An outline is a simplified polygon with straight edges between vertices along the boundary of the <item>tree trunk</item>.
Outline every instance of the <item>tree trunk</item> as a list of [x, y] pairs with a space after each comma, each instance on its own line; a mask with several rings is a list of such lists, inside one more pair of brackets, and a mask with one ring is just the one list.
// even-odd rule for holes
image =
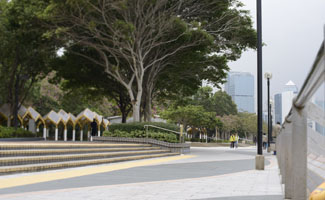
[[215, 137], [216, 141], [217, 141], [219, 137], [218, 136], [218, 128], [216, 126], [215, 131]]
[[14, 97], [13, 116], [13, 124], [15, 128], [18, 128], [18, 109], [19, 97], [18, 99], [19, 91], [19, 75], [16, 76], [15, 88]]
[[133, 101], [133, 121], [136, 122], [140, 122], [140, 117], [141, 101], [142, 93], [142, 89], [143, 88], [139, 89], [138, 90], [137, 96], [135, 101]]
[[147, 100], [145, 104], [144, 117], [145, 115], [145, 121], [150, 122], [152, 121], [152, 111], [151, 107], [152, 103], [151, 102], [151, 98], [146, 97]]
[[122, 117], [122, 123], [126, 123], [126, 119], [128, 114], [126, 111], [125, 107], [121, 106], [120, 109]]
[[11, 120], [10, 116], [8, 116], [7, 123], [7, 127], [10, 127], [11, 125]]
[[143, 110], [144, 117], [144, 121], [151, 122], [152, 120], [152, 97], [153, 85], [152, 83], [148, 83], [144, 82], [145, 86], [144, 85], [144, 90], [142, 98]]
[[122, 113], [122, 123], [126, 123], [127, 115], [126, 113]]

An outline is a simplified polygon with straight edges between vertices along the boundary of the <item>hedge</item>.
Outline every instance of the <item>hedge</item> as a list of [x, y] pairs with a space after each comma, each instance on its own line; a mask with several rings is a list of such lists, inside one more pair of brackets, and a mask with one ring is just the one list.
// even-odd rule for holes
[[[139, 131], [137, 130], [143, 131], [145, 130], [144, 125], [151, 125], [156, 126], [167, 129], [179, 132], [180, 131], [178, 126], [174, 124], [169, 124], [161, 122], [136, 122], [132, 123], [125, 123], [113, 124], [109, 126], [109, 130], [112, 132], [115, 132], [115, 130], [126, 131], [124, 132]], [[150, 127], [147, 129], [151, 132], [165, 132], [170, 133], [170, 132], [158, 129], [151, 127]]]
[[34, 135], [32, 132], [25, 130], [21, 128], [18, 128], [16, 129], [12, 127], [8, 127], [0, 126], [0, 138], [6, 138], [23, 137], [35, 137], [35, 133]]
[[[146, 136], [146, 134], [144, 130], [138, 130], [127, 132], [128, 131], [115, 130], [114, 132], [110, 131], [105, 131], [103, 134], [103, 136], [114, 137], [121, 137], [138, 138], [145, 138]], [[148, 138], [150, 138], [158, 140], [172, 143], [176, 143], [178, 142], [177, 137], [176, 135], [171, 133], [161, 132], [148, 131]]]

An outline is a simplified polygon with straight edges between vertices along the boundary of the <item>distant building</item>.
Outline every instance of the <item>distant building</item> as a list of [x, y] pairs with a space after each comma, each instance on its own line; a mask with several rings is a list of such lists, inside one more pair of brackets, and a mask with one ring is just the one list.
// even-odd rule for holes
[[294, 84], [291, 80], [285, 85], [284, 90], [284, 92], [292, 91], [295, 95], [296, 94], [298, 93], [298, 89], [296, 85], [295, 86], [295, 82]]
[[298, 89], [296, 85], [290, 80], [285, 86], [283, 92], [278, 94], [275, 94], [274, 98], [275, 102], [274, 107], [275, 105], [274, 111], [275, 109], [275, 123], [279, 122], [282, 123], [284, 122], [285, 118], [288, 114], [292, 106], [292, 102], [295, 95], [296, 96], [298, 92]]
[[226, 93], [232, 97], [232, 99], [235, 103], [239, 112], [244, 112], [255, 113], [254, 100], [254, 76], [251, 74], [247, 72], [229, 72], [228, 75], [227, 79], [227, 83], [225, 85], [225, 89]]
[[277, 93], [274, 97], [274, 107], [275, 119], [275, 123], [279, 122], [282, 123], [282, 95], [280, 92], [278, 95]]

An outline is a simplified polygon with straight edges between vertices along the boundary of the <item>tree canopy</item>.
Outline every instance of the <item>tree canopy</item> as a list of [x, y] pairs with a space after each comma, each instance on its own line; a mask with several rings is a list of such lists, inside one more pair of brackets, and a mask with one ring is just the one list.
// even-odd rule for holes
[[[191, 0], [187, 1], [169, 0], [154, 1], [150, 0], [82, 0], [78, 1], [52, 1], [43, 16], [51, 20], [54, 29], [46, 35], [55, 36], [61, 39], [67, 51], [71, 51], [82, 57], [86, 58], [95, 64], [102, 67], [103, 71], [125, 88], [133, 107], [133, 116], [135, 121], [140, 121], [140, 108], [141, 102], [145, 102], [149, 110], [154, 90], [167, 91], [177, 82], [170, 81], [164, 87], [164, 83], [168, 78], [168, 72], [177, 68], [182, 69], [190, 66], [191, 71], [180, 70], [179, 78], [189, 75], [189, 79], [198, 79], [197, 83], [206, 78], [216, 84], [220, 83], [224, 78], [228, 60], [236, 60], [246, 48], [256, 48], [256, 34], [252, 27], [252, 22], [247, 12], [240, 9], [242, 5], [236, 0], [222, 0], [218, 1], [210, 0]], [[73, 51], [73, 45], [79, 45], [92, 50], [97, 54], [97, 59], [87, 53]]]
[[34, 83], [41, 79], [50, 71], [48, 63], [50, 59], [56, 55], [56, 49], [52, 40], [49, 40], [42, 35], [49, 31], [42, 26], [43, 20], [39, 18], [39, 14], [43, 12], [48, 5], [49, 1], [31, 0], [13, 0], [9, 1], [5, 0], [0, 0], [0, 42], [0, 77], [1, 85], [4, 85], [1, 92], [4, 96], [3, 103], [9, 103], [11, 113], [14, 117], [15, 126], [17, 126], [17, 113], [20, 106], [24, 101], [28, 95]]

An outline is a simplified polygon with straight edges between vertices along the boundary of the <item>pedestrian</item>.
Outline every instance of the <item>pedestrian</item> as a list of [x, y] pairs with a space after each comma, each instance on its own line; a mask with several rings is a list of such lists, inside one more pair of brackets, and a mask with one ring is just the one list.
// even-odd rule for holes
[[268, 144], [267, 146], [268, 143], [267, 142], [267, 137], [266, 133], [263, 133], [262, 140], [263, 144], [263, 148], [266, 149], [267, 149]]
[[95, 119], [93, 119], [93, 122], [91, 124], [91, 136], [90, 140], [91, 142], [93, 138], [91, 137], [96, 136], [97, 132], [98, 134], [97, 129], [98, 127]]
[[236, 132], [235, 139], [235, 148], [238, 148], [238, 144], [239, 138], [238, 134]]
[[230, 140], [230, 148], [234, 148], [235, 137], [232, 133], [229, 140]]

